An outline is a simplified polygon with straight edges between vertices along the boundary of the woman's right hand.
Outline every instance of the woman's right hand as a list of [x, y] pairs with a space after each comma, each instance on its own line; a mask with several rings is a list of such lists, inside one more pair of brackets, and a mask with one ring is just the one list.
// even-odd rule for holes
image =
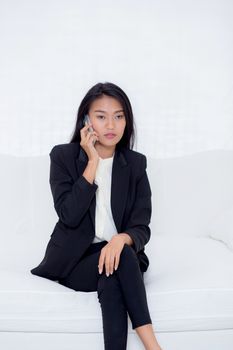
[[91, 132], [88, 131], [88, 128], [93, 125], [92, 124], [88, 124], [81, 129], [80, 130], [81, 139], [80, 144], [87, 154], [89, 160], [94, 160], [98, 161], [99, 160], [99, 156], [97, 151], [93, 144], [93, 141], [98, 141], [98, 136], [96, 132], [95, 131]]

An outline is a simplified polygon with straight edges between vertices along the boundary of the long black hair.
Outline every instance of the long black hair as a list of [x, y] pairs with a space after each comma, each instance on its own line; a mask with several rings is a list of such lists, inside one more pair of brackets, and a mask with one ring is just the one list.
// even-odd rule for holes
[[133, 114], [131, 104], [128, 97], [122, 89], [118, 86], [114, 84], [109, 82], [103, 83], [98, 83], [91, 88], [89, 90], [81, 102], [79, 108], [78, 108], [76, 125], [71, 139], [69, 143], [73, 143], [78, 142], [79, 144], [81, 140], [80, 129], [84, 127], [83, 121], [85, 114], [88, 114], [91, 103], [96, 99], [102, 96], [104, 94], [116, 98], [122, 106], [125, 116], [126, 120], [126, 124], [123, 136], [116, 146], [117, 149], [124, 147], [129, 149], [133, 149], [135, 138], [135, 128]]

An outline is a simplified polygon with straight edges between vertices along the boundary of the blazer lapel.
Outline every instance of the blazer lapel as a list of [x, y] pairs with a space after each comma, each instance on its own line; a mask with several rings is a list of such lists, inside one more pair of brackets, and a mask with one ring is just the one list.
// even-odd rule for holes
[[[121, 226], [127, 198], [128, 192], [130, 172], [130, 165], [127, 161], [122, 151], [116, 149], [113, 160], [112, 171], [111, 194], [111, 207], [113, 219], [118, 233], [122, 232], [121, 231]], [[88, 160], [86, 153], [80, 145], [80, 151], [76, 160], [77, 169], [79, 177], [83, 173], [86, 167]], [[93, 200], [90, 206], [90, 214], [94, 229], [95, 229], [95, 219], [96, 199], [95, 195]]]

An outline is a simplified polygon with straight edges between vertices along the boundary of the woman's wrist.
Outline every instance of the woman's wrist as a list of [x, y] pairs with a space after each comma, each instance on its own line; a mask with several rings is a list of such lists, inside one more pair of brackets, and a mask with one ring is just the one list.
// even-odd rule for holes
[[86, 178], [86, 180], [92, 184], [93, 184], [95, 178], [97, 166], [98, 166], [98, 160], [89, 160], [85, 169], [82, 175]]
[[124, 241], [127, 245], [132, 245], [133, 244], [133, 240], [132, 239], [129, 235], [129, 234], [122, 232], [124, 233], [120, 233], [120, 234], [122, 237]]

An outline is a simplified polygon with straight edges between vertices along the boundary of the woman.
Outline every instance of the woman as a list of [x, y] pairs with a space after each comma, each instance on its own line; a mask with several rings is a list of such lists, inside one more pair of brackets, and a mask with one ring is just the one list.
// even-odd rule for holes
[[[146, 156], [138, 152], [132, 150], [134, 139], [133, 114], [129, 99], [120, 87], [111, 83], [98, 83], [89, 90], [79, 106], [77, 121], [73, 137], [69, 143], [54, 146], [50, 153], [51, 162], [50, 169], [50, 183], [55, 209], [59, 217], [47, 246], [44, 258], [38, 266], [31, 270], [32, 274], [58, 281], [61, 284], [77, 291], [97, 291], [98, 299], [101, 305], [105, 350], [126, 350], [128, 329], [127, 315], [129, 314], [133, 327], [148, 350], [161, 350], [153, 332], [152, 323], [149, 313], [143, 276], [149, 265], [149, 261], [144, 251], [144, 246], [150, 239], [151, 191], [146, 171]], [[84, 126], [84, 117], [89, 115], [89, 124]]]

